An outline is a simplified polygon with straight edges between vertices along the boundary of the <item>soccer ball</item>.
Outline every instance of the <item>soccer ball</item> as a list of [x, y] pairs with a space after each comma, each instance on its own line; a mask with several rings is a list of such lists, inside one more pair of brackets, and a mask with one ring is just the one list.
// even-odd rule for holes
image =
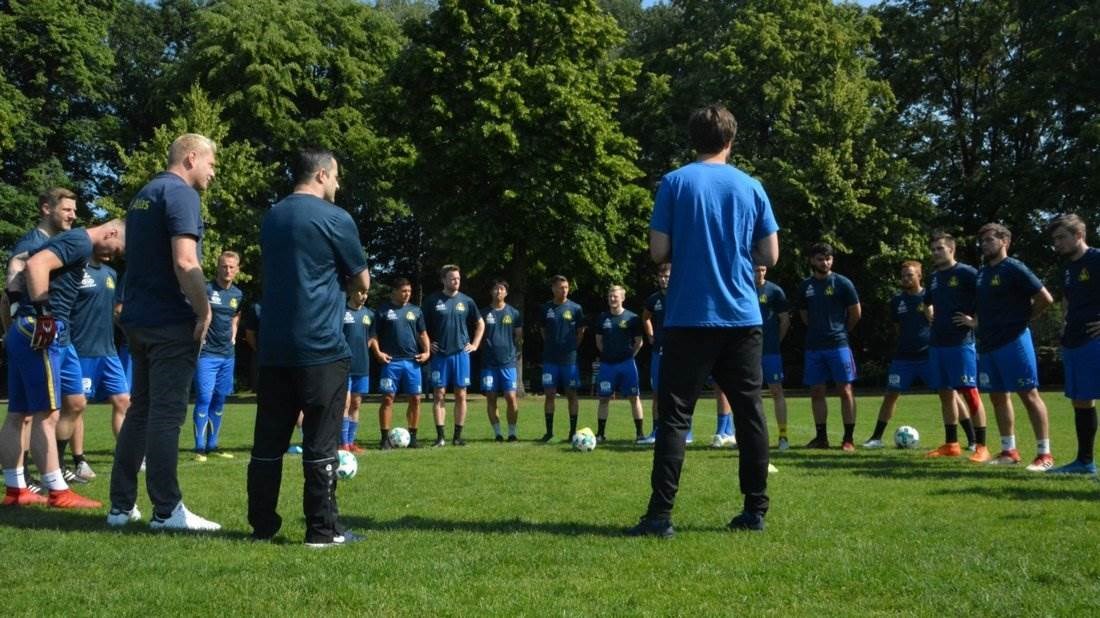
[[919, 444], [919, 432], [913, 427], [906, 425], [898, 428], [894, 436], [896, 447], [906, 449], [916, 448]]
[[337, 473], [338, 478], [342, 480], [350, 480], [356, 476], [358, 468], [358, 461], [354, 454], [345, 450], [338, 450], [337, 458], [338, 462]]
[[411, 439], [410, 434], [405, 428], [399, 427], [391, 429], [388, 435], [390, 441], [395, 448], [406, 448], [409, 444]]
[[584, 452], [589, 452], [595, 449], [597, 444], [595, 436], [591, 429], [586, 427], [576, 432], [573, 437], [571, 443], [573, 450]]

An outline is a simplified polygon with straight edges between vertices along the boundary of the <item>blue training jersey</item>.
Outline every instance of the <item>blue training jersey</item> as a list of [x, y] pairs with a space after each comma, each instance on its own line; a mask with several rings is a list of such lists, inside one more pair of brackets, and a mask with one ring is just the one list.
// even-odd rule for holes
[[419, 335], [427, 330], [425, 319], [419, 306], [408, 304], [398, 306], [388, 301], [378, 307], [375, 313], [376, 335], [380, 351], [396, 359], [412, 359], [421, 352], [419, 341]]
[[599, 354], [601, 362], [615, 363], [627, 360], [634, 357], [633, 346], [634, 339], [643, 335], [643, 329], [640, 317], [636, 314], [628, 310], [623, 310], [621, 314], [616, 315], [609, 312], [600, 313], [596, 323], [597, 331], [601, 338], [602, 349]]
[[236, 286], [231, 283], [229, 288], [223, 288], [215, 281], [209, 281], [205, 289], [212, 313], [212, 319], [201, 352], [202, 356], [232, 357], [235, 353], [232, 329], [232, 321], [240, 312], [244, 297], [243, 292]]
[[578, 329], [584, 327], [584, 313], [580, 305], [567, 299], [564, 303], [558, 305], [553, 300], [543, 304], [540, 310], [542, 332], [544, 337], [543, 359], [544, 363], [567, 365], [576, 363], [577, 342], [576, 337]]
[[353, 375], [369, 375], [369, 352], [368, 341], [375, 336], [374, 311], [365, 306], [358, 309], [345, 307], [343, 319], [343, 332], [351, 353], [351, 359], [349, 373]]
[[438, 292], [431, 295], [424, 300], [423, 310], [430, 340], [439, 347], [438, 354], [451, 355], [462, 351], [471, 340], [471, 333], [480, 319], [480, 314], [476, 305], [472, 298], [459, 291], [453, 296], [449, 296], [442, 292]]
[[908, 294], [903, 292], [893, 297], [890, 302], [890, 311], [891, 319], [899, 325], [899, 335], [894, 358], [900, 360], [920, 360], [927, 359], [931, 328], [925, 312], [924, 293]]
[[780, 354], [780, 347], [779, 318], [790, 310], [785, 293], [780, 286], [769, 281], [765, 281], [763, 286], [757, 288], [758, 298], [763, 324], [763, 354]]
[[1008, 257], [993, 266], [983, 266], [977, 274], [977, 352], [992, 351], [1016, 339], [1028, 327], [1032, 308], [1031, 298], [1044, 287], [1042, 283], [1027, 266], [1015, 258]]
[[1091, 339], [1087, 332], [1087, 323], [1100, 320], [1100, 249], [1090, 247], [1082, 257], [1066, 265], [1063, 274], [1063, 291], [1067, 304], [1067, 310], [1065, 318], [1065, 327], [1061, 341], [1062, 345], [1071, 348], [1079, 347]]
[[[45, 244], [30, 253], [31, 258], [40, 251], [51, 251], [62, 263], [61, 267], [52, 271], [50, 277], [48, 296], [52, 315], [58, 320], [64, 323], [65, 327], [59, 330], [57, 337], [58, 344], [64, 346], [70, 344], [71, 310], [76, 300], [81, 283], [84, 277], [84, 270], [93, 254], [93, 245], [85, 228], [74, 228], [51, 237]], [[36, 312], [29, 301], [21, 304], [17, 315], [21, 317], [33, 317]]]
[[937, 347], [952, 347], [973, 342], [973, 331], [968, 327], [954, 324], [953, 319], [957, 312], [970, 316], [975, 315], [976, 303], [977, 270], [967, 264], [957, 263], [952, 267], [934, 272], [925, 291], [924, 302], [933, 308], [933, 318], [930, 334], [930, 344]]
[[831, 273], [822, 280], [812, 276], [800, 283], [798, 299], [799, 309], [807, 311], [808, 321], [805, 348], [811, 350], [837, 349], [848, 346], [847, 319], [847, 309], [860, 301], [854, 286], [850, 280], [842, 275]]
[[89, 263], [85, 268], [70, 316], [70, 335], [78, 356], [85, 358], [113, 356], [117, 355], [115, 340], [114, 308], [117, 286], [117, 275], [115, 270], [106, 264], [98, 263]]
[[491, 306], [484, 307], [481, 311], [482, 317], [485, 323], [485, 331], [482, 339], [481, 350], [481, 362], [483, 367], [500, 368], [514, 367], [518, 357], [519, 351], [515, 344], [515, 330], [523, 327], [522, 315], [518, 310], [506, 303], [502, 309], [496, 309]]
[[663, 338], [665, 309], [667, 302], [666, 294], [662, 291], [658, 291], [649, 296], [646, 300], [644, 305], [651, 317], [650, 321], [653, 330], [654, 346], [659, 352], [663, 344]]

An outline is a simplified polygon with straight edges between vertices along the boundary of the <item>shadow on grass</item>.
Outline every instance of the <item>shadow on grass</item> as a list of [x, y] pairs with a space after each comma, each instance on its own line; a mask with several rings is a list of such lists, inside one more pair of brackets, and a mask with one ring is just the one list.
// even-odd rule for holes
[[[625, 530], [634, 522], [625, 522], [621, 525], [613, 525], [571, 521], [549, 522], [532, 522], [516, 517], [509, 519], [489, 521], [468, 521], [432, 518], [412, 515], [392, 520], [382, 521], [367, 517], [341, 514], [341, 519], [349, 528], [369, 531], [472, 532], [482, 534], [523, 534], [536, 533], [567, 536], [590, 535], [612, 537], [625, 537]], [[725, 530], [724, 527], [707, 528], [675, 525], [678, 531], [706, 531]]]
[[931, 461], [921, 458], [887, 455], [873, 456], [814, 450], [786, 451], [780, 455], [773, 454], [771, 462], [779, 466], [786, 466], [802, 470], [827, 472], [831, 471], [846, 472], [854, 475], [879, 478], [914, 479], [940, 479], [944, 480], [975, 477], [1017, 480], [1042, 476], [1023, 470], [1023, 464], [1015, 466], [990, 466], [968, 462], [965, 458]]
[[223, 530], [212, 533], [201, 533], [162, 531], [151, 530], [148, 526], [148, 514], [143, 514], [143, 521], [134, 522], [123, 528], [110, 528], [105, 522], [106, 510], [60, 510], [35, 506], [15, 508], [8, 507], [0, 508], [0, 527], [29, 530], [55, 531], [134, 536], [171, 536], [234, 540], [249, 539], [249, 533], [236, 530]]
[[1061, 488], [1048, 486], [1040, 487], [998, 486], [985, 486], [977, 485], [960, 488], [943, 489], [930, 492], [931, 495], [972, 497], [978, 495], [990, 498], [1018, 501], [1041, 501], [1064, 500], [1087, 501], [1100, 501], [1100, 488], [1094, 483], [1079, 485], [1083, 479], [1058, 479], [1067, 483], [1073, 483], [1078, 486]]

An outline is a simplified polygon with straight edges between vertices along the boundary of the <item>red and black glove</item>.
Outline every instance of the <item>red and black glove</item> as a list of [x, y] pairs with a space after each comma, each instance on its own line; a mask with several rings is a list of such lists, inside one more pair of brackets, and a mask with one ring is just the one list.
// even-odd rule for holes
[[35, 315], [34, 329], [31, 341], [31, 347], [36, 350], [44, 349], [51, 345], [56, 337], [57, 333], [57, 325], [55, 320], [50, 311], [49, 307], [41, 303], [34, 303]]

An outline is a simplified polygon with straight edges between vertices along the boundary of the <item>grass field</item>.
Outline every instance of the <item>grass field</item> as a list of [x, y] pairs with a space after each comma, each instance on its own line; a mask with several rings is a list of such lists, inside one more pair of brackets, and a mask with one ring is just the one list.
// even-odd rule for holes
[[[700, 440], [689, 450], [674, 520], [679, 535], [671, 541], [624, 538], [621, 529], [634, 523], [646, 505], [651, 452], [627, 441], [633, 433], [625, 403], [613, 403], [608, 443], [588, 455], [530, 441], [542, 433], [541, 397], [522, 401], [519, 444], [493, 444], [480, 398], [472, 402], [468, 447], [364, 454], [357, 479], [339, 485], [343, 521], [367, 536], [365, 542], [329, 551], [302, 547], [301, 476], [295, 457], [287, 457], [280, 509], [286, 521], [275, 545], [247, 541], [245, 478], [254, 407], [244, 402], [228, 407], [222, 441], [238, 458], [197, 463], [181, 453], [180, 477], [189, 508], [224, 525], [223, 533], [207, 537], [150, 533], [144, 523], [119, 533], [104, 526], [104, 512], [72, 513], [33, 508], [0, 511], [0, 555], [9, 566], [3, 615], [635, 615], [1100, 615], [1100, 487], [1094, 479], [1045, 477], [1025, 471], [922, 458], [923, 451], [773, 451], [772, 506], [765, 534], [730, 534], [723, 526], [741, 505], [736, 486], [736, 452], [707, 449], [714, 426], [712, 402], [702, 406], [694, 427]], [[81, 491], [106, 502], [112, 443], [106, 407], [89, 408], [89, 459], [101, 476]], [[900, 421], [918, 427], [927, 448], [943, 439], [937, 401], [932, 395], [903, 396], [891, 433]], [[1049, 393], [1055, 455], [1061, 464], [1072, 458], [1075, 447], [1071, 410], [1061, 394]], [[807, 398], [790, 399], [792, 444], [801, 445], [813, 436]], [[861, 398], [857, 441], [865, 440], [873, 426], [877, 397]], [[1030, 428], [1020, 413], [1019, 442], [1025, 459], [1035, 455]], [[370, 403], [359, 435], [374, 444], [376, 404]], [[582, 402], [582, 424], [595, 425], [595, 401]], [[839, 412], [831, 401], [831, 436], [839, 444]], [[151, 510], [143, 489], [139, 505], [147, 518]], [[558, 434], [564, 436], [567, 417], [559, 411]], [[180, 446], [188, 448], [189, 423]]]

